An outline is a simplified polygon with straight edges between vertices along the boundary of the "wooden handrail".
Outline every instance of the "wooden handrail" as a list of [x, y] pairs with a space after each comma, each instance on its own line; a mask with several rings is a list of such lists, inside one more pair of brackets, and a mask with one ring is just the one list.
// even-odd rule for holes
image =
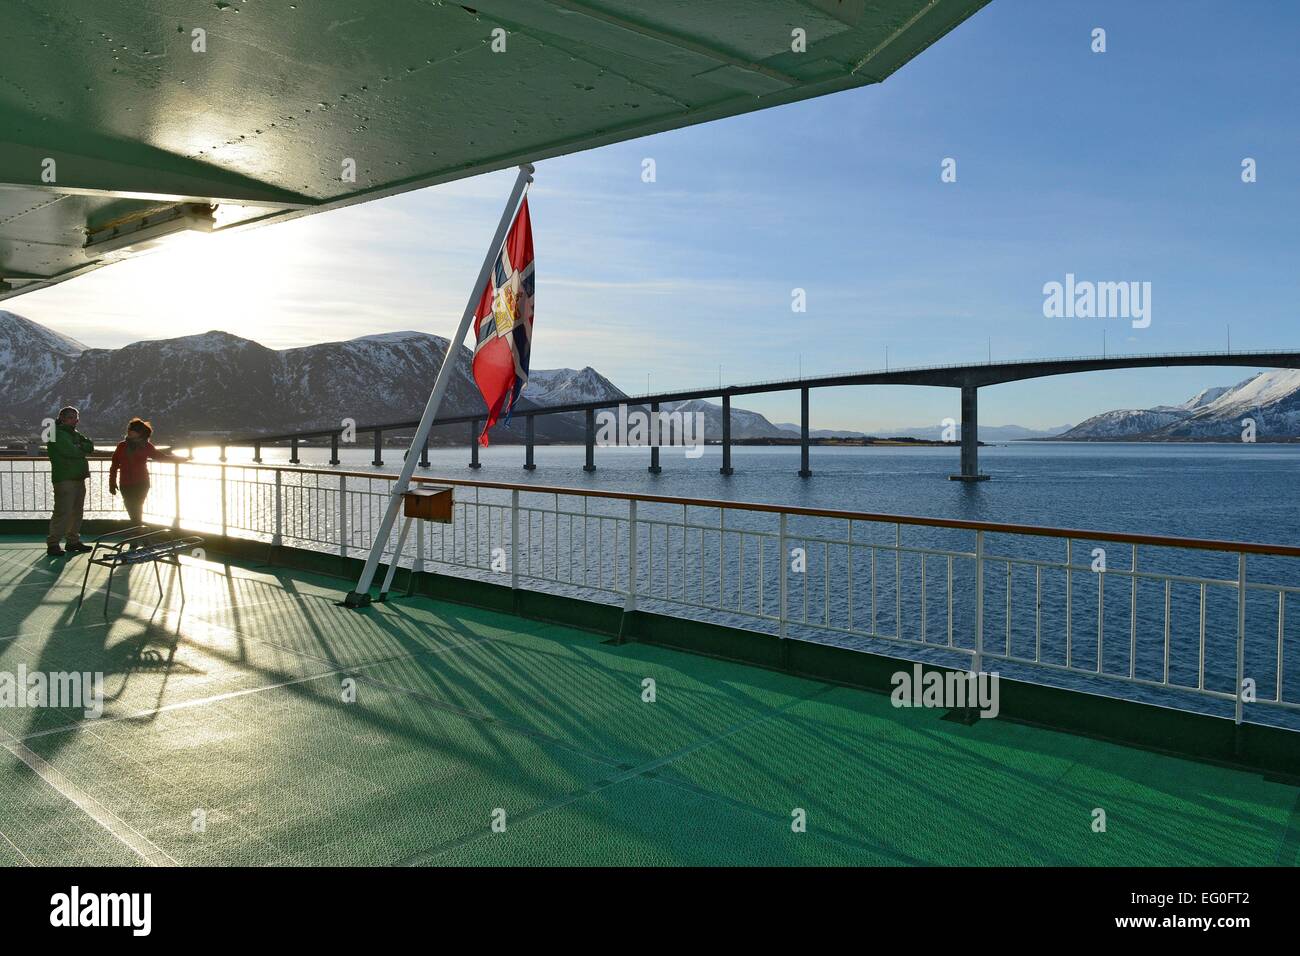
[[[1110, 541], [1122, 543], [1200, 550], [1291, 557], [1300, 557], [1300, 547], [1258, 543], [1016, 524], [778, 505], [764, 503], [691, 498], [650, 494], [426, 476], [412, 476], [413, 482], [583, 497], [622, 500], [697, 507], [826, 518], [840, 520], [864, 521], [1045, 537]], [[388, 473], [347, 471], [271, 464], [210, 462], [187, 460], [180, 464], [220, 468], [224, 467], [395, 481], [398, 476]], [[12, 456], [0, 461], [48, 461], [42, 457]]]

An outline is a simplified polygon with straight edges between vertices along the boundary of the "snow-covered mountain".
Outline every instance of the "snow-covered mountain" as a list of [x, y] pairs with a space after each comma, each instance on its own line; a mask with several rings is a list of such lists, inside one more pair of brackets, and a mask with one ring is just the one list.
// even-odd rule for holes
[[[759, 413], [739, 408], [733, 405], [731, 409], [731, 438], [736, 439], [747, 439], [784, 437], [786, 433]], [[720, 440], [722, 433], [722, 409], [720, 404], [697, 399], [688, 401], [662, 404], [661, 409], [666, 412], [703, 413], [704, 433], [707, 440]]]
[[0, 408], [9, 409], [33, 395], [43, 392], [61, 377], [76, 357], [85, 351], [85, 346], [14, 313], [0, 310]]
[[566, 368], [547, 370], [531, 370], [528, 381], [521, 395], [537, 405], [559, 405], [626, 397], [624, 392], [612, 384], [607, 378], [588, 366], [580, 370]]
[[[101, 439], [116, 435], [133, 414], [154, 418], [164, 441], [204, 434], [243, 435], [336, 428], [344, 417], [365, 424], [419, 416], [449, 344], [446, 338], [414, 331], [388, 333], [277, 351], [220, 330], [169, 339], [141, 341], [118, 349], [88, 349], [20, 316], [0, 311], [0, 425], [18, 435], [35, 434], [41, 420], [66, 403], [79, 407], [86, 432]], [[627, 398], [624, 392], [596, 370], [589, 368], [533, 370], [510, 425], [500, 424], [492, 432], [493, 442], [522, 441], [525, 427], [523, 412], [536, 407]], [[471, 351], [464, 347], [442, 406], [446, 416], [482, 413], [485, 407], [470, 372]], [[537, 417], [535, 437], [541, 443], [582, 441], [586, 417], [578, 411]], [[782, 434], [760, 414], [733, 407], [732, 434], [739, 439]], [[701, 401], [663, 407], [704, 413], [707, 437], [721, 435], [721, 405]], [[466, 425], [434, 430], [433, 443], [463, 443], [469, 440]]]
[[1177, 407], [1188, 410], [1194, 410], [1203, 407], [1231, 390], [1234, 386], [1218, 386], [1204, 389], [1186, 402]]
[[1097, 439], [1124, 439], [1152, 433], [1186, 418], [1190, 413], [1187, 409], [1171, 406], [1159, 406], [1152, 409], [1126, 409], [1114, 410], [1091, 417], [1058, 437], [1064, 440]]
[[1300, 370], [1276, 369], [1258, 373], [1232, 386], [1206, 389], [1182, 404], [1145, 409], [1115, 410], [1086, 420], [1060, 437], [1065, 440], [1239, 440], [1243, 431], [1243, 419], [1254, 420], [1256, 441], [1292, 440], [1300, 436]]
[[[337, 427], [344, 417], [361, 423], [418, 417], [449, 344], [445, 338], [418, 332], [398, 332], [277, 351], [220, 330], [170, 339], [141, 341], [118, 349], [86, 349], [18, 316], [6, 312], [0, 324], [0, 342], [8, 343], [0, 358], [0, 424], [17, 434], [35, 433], [39, 422], [65, 403], [79, 407], [86, 432], [105, 439], [118, 433], [132, 414], [152, 417], [168, 439], [195, 434], [249, 434]], [[464, 348], [445, 399], [444, 414], [471, 414], [483, 411], [483, 402], [469, 372], [471, 353]], [[538, 441], [578, 441], [584, 432], [581, 416], [556, 415], [537, 419]], [[494, 428], [493, 440], [521, 440], [524, 422], [517, 415], [511, 425]], [[433, 442], [466, 442], [465, 426], [454, 426], [434, 433]], [[521, 398], [519, 412], [534, 405]]]

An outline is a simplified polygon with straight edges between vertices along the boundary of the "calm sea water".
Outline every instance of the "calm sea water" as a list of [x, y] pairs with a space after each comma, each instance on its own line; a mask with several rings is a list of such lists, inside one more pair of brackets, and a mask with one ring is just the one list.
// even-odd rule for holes
[[[1300, 445], [1240, 444], [1089, 444], [1033, 442], [982, 447], [981, 467], [993, 480], [971, 484], [946, 480], [959, 466], [954, 451], [943, 448], [812, 448], [810, 479], [798, 478], [798, 448], [740, 447], [733, 449], [734, 476], [719, 476], [720, 450], [710, 446], [699, 459], [688, 459], [678, 450], [662, 450], [660, 475], [648, 474], [648, 452], [642, 449], [596, 449], [596, 472], [583, 472], [584, 449], [572, 446], [541, 446], [536, 449], [536, 471], [524, 471], [522, 447], [496, 446], [481, 451], [482, 468], [470, 470], [468, 449], [430, 449], [431, 467], [417, 473], [450, 477], [887, 513], [1033, 524], [1091, 530], [1162, 534], [1300, 545]], [[372, 449], [344, 449], [342, 468], [371, 471]], [[385, 466], [374, 471], [394, 472], [401, 466], [401, 449], [384, 450]], [[329, 457], [326, 449], [302, 449], [302, 463], [324, 464]], [[287, 449], [266, 449], [263, 462], [288, 462]], [[229, 461], [247, 460], [251, 450], [229, 449]], [[198, 457], [213, 461], [216, 453], [205, 449]]]

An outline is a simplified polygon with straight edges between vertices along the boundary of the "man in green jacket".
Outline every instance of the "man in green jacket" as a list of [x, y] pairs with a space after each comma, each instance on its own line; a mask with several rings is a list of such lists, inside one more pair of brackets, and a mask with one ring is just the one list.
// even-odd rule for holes
[[[90, 551], [90, 547], [81, 543], [79, 535], [89, 474], [87, 454], [95, 450], [91, 440], [76, 430], [80, 415], [75, 407], [68, 406], [60, 410], [56, 421], [53, 439], [47, 443], [47, 453], [50, 460], [54, 497], [54, 507], [47, 540], [47, 552], [51, 557]], [[67, 552], [60, 547], [60, 541], [66, 537]]]

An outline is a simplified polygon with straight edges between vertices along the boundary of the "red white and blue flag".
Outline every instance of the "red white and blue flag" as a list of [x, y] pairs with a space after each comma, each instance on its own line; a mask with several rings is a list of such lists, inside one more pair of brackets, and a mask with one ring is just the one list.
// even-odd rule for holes
[[508, 416], [527, 380], [534, 315], [534, 260], [532, 235], [528, 204], [525, 196], [495, 262], [476, 311], [474, 323], [476, 342], [472, 366], [473, 375], [488, 408], [487, 422], [479, 438], [480, 444], [487, 447], [489, 430], [503, 413]]

